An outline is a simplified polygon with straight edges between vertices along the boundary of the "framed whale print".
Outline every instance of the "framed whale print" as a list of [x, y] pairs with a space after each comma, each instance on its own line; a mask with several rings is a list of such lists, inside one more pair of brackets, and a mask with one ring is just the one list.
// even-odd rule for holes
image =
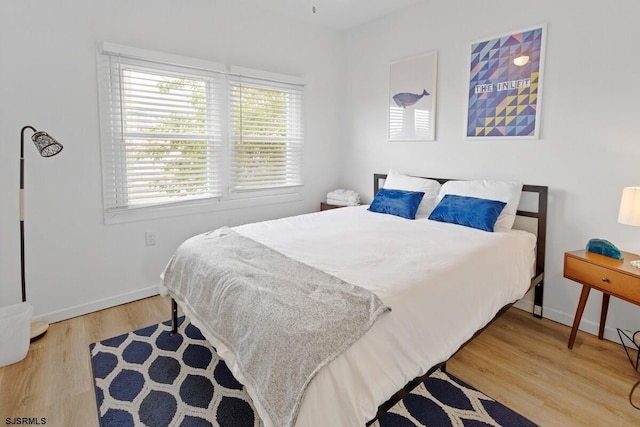
[[475, 42], [471, 47], [467, 104], [466, 139], [539, 139], [542, 88], [546, 26], [540, 25], [535, 27]]
[[395, 62], [390, 65], [388, 125], [388, 140], [393, 141], [433, 141], [435, 136], [436, 94], [437, 72], [437, 51], [431, 51], [426, 53]]

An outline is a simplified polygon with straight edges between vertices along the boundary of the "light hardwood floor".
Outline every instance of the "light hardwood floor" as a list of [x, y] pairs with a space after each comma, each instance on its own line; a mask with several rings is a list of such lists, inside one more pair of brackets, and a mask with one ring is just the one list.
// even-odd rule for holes
[[[449, 372], [543, 426], [640, 426], [640, 411], [633, 408], [627, 400], [629, 389], [640, 377], [632, 368], [620, 346], [585, 333], [579, 333], [573, 350], [566, 349], [570, 328], [545, 319], [541, 320], [512, 307], [449, 361], [447, 367]], [[6, 424], [6, 418], [30, 417], [46, 418], [47, 426], [62, 427], [98, 427], [98, 420], [89, 357], [88, 344], [166, 320], [169, 316], [169, 301], [161, 296], [139, 301], [53, 324], [44, 338], [32, 344], [29, 353], [23, 361], [0, 368], [0, 424]]]

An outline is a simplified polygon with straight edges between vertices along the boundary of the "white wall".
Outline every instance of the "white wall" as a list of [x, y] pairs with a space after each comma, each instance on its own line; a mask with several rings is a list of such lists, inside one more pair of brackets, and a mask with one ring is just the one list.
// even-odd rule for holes
[[[595, 8], [582, 1], [541, 0], [534, 2], [515, 2], [507, 0], [488, 0], [474, 4], [461, 0], [429, 1], [353, 30], [346, 35], [345, 46], [349, 132], [343, 161], [342, 178], [370, 200], [372, 196], [372, 173], [394, 169], [425, 176], [519, 180], [529, 184], [549, 185], [550, 190], [544, 309], [544, 316], [568, 324], [572, 323], [581, 286], [562, 278], [563, 252], [583, 248], [590, 238], [598, 237], [610, 240], [624, 250], [640, 253], [640, 229], [616, 223], [619, 200], [623, 186], [639, 185], [640, 143], [639, 131], [640, 103], [640, 59], [638, 52], [640, 4], [635, 0], [616, 0]], [[466, 141], [464, 136], [468, 66], [471, 42], [544, 23], [548, 25], [540, 140]], [[386, 131], [389, 63], [434, 49], [438, 50], [436, 142], [408, 143], [386, 142]], [[612, 298], [608, 318], [607, 337], [615, 339], [615, 327], [640, 329], [640, 307]], [[593, 291], [583, 317], [582, 329], [597, 332], [601, 294]]]
[[[28, 299], [34, 304], [36, 318], [54, 321], [154, 293], [162, 270], [178, 244], [191, 235], [225, 225], [231, 225], [318, 210], [322, 196], [337, 185], [340, 132], [335, 108], [341, 101], [341, 43], [337, 34], [326, 30], [313, 29], [286, 19], [236, 6], [233, 2], [217, 0], [120, 0], [98, 1], [74, 0], [21, 0], [0, 3], [0, 174], [0, 307], [20, 301], [18, 202], [20, 129], [27, 124], [48, 132], [65, 145], [61, 155], [48, 159], [40, 158], [29, 139], [25, 143], [26, 171], [26, 254]], [[305, 184], [302, 201], [257, 208], [169, 218], [159, 220], [112, 225], [103, 225], [95, 45], [99, 40], [303, 77], [308, 82], [306, 112]], [[145, 247], [144, 234], [146, 230], [157, 230], [158, 245]]]
[[[615, 0], [600, 8], [591, 8], [583, 2], [540, 0], [534, 3], [488, 0], [477, 5], [461, 0], [429, 1], [350, 31], [343, 36], [219, 0], [138, 0], [134, 1], [26, 0], [0, 2], [0, 256], [0, 307], [20, 300], [18, 212], [19, 130], [26, 124], [48, 131], [66, 146], [60, 157], [41, 159], [27, 140], [26, 153], [26, 238], [28, 295], [38, 317], [53, 321], [154, 293], [159, 274], [176, 246], [188, 236], [217, 227], [313, 211], [327, 191], [339, 185], [349, 185], [371, 199], [373, 173], [395, 168], [409, 173], [447, 177], [510, 179], [550, 186], [550, 211], [544, 315], [569, 325], [573, 318], [580, 287], [562, 277], [563, 252], [583, 247], [592, 236], [609, 239], [622, 249], [640, 253], [640, 229], [615, 223], [622, 186], [640, 185], [638, 125], [640, 90], [637, 79], [640, 60], [636, 55], [640, 30], [635, 21], [640, 12], [637, 0]], [[101, 175], [96, 81], [95, 42], [106, 41], [305, 77], [308, 83], [306, 118], [306, 184], [302, 202], [106, 226], [102, 221]], [[541, 139], [533, 141], [465, 141], [464, 130], [470, 42], [542, 23], [549, 25], [542, 111]], [[435, 142], [391, 143], [385, 141], [389, 62], [434, 49], [439, 50], [438, 104]], [[610, 306], [607, 336], [613, 339], [615, 327], [639, 329], [640, 308], [613, 298]], [[601, 296], [594, 292], [584, 313], [582, 329], [596, 331]], [[158, 245], [149, 247], [144, 245], [144, 231], [158, 231]]]

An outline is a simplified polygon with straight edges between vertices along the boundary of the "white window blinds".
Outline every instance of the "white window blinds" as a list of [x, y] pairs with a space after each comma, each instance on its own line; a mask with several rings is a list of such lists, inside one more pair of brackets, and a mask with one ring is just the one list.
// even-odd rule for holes
[[98, 54], [99, 63], [105, 211], [109, 212], [138, 207], [154, 206], [199, 199], [225, 200], [235, 192], [259, 191], [302, 184], [301, 171], [303, 138], [302, 125], [302, 86], [269, 79], [229, 75], [221, 64], [213, 63], [108, 44], [104, 44]]
[[231, 168], [231, 191], [238, 191], [298, 185], [302, 183], [303, 132], [302, 125], [302, 85], [282, 83], [261, 79], [234, 75], [230, 77], [230, 107], [231, 121], [230, 134], [233, 158]]

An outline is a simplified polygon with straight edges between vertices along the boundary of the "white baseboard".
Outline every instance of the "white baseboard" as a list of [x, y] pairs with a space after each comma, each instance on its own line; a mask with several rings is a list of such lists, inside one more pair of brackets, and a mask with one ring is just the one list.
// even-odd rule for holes
[[529, 298], [527, 298], [528, 294], [526, 296], [521, 299], [515, 302], [513, 306], [527, 312], [532, 313], [533, 313], [534, 305], [534, 301], [533, 297]]
[[[557, 310], [552, 309], [547, 307], [543, 307], [543, 317], [570, 327], [572, 326], [575, 313], [567, 313]], [[534, 306], [534, 293], [532, 289], [520, 300], [515, 303], [514, 307], [521, 309], [532, 314]], [[599, 323], [583, 319], [581, 321], [579, 328], [579, 332], [589, 333], [596, 336], [598, 335]], [[620, 340], [616, 328], [605, 326], [604, 338], [613, 342], [620, 343]], [[569, 338], [570, 328], [567, 332], [567, 342]]]
[[150, 287], [115, 296], [74, 306], [61, 310], [45, 313], [32, 318], [33, 322], [40, 322], [53, 323], [93, 312], [112, 307], [159, 294], [159, 286], [155, 285]]
[[[571, 328], [573, 324], [575, 313], [567, 313], [545, 307], [543, 311], [543, 317], [565, 325]], [[580, 323], [578, 334], [583, 333], [588, 333], [597, 336], [599, 329], [599, 322], [590, 321], [583, 318]], [[607, 326], [605, 324], [605, 327], [603, 338], [612, 341], [616, 343], [620, 343], [620, 341], [616, 328]], [[567, 342], [569, 338], [570, 328], [567, 331]]]

